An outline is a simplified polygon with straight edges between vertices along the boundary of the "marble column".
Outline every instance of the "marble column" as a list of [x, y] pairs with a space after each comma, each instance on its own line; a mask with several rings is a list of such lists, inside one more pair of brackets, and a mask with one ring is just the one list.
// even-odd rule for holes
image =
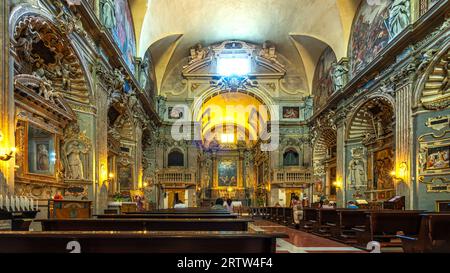
[[[9, 0], [0, 0], [0, 82], [0, 129], [2, 134], [2, 138], [0, 141], [0, 149], [4, 152], [8, 152], [10, 148], [15, 146], [14, 131], [14, 123], [15, 119], [14, 114], [14, 104], [13, 81], [10, 80], [13, 74], [13, 61], [9, 51], [10, 47], [9, 35], [8, 31], [9, 27]], [[6, 162], [4, 161], [0, 161], [0, 181], [0, 185], [6, 181], [9, 192], [14, 193], [14, 170], [15, 162], [14, 158]]]
[[212, 173], [213, 189], [217, 189], [218, 188], [218, 184], [217, 165], [217, 155], [215, 151], [213, 152], [212, 153]]
[[239, 189], [243, 188], [244, 173], [243, 169], [244, 163], [243, 165], [244, 156], [244, 152], [243, 150], [239, 150], [238, 170], [238, 175], [237, 173], [238, 178], [237, 182], [237, 186]]
[[413, 177], [412, 172], [413, 139], [413, 124], [411, 103], [412, 103], [412, 82], [408, 82], [396, 88], [395, 116], [396, 120], [395, 125], [395, 156], [396, 174], [400, 179], [395, 181], [395, 187], [397, 195], [405, 196], [406, 200], [406, 209], [413, 209], [413, 185], [412, 181]]
[[346, 154], [345, 136], [346, 124], [342, 121], [337, 124], [337, 144], [336, 167], [336, 180], [340, 186], [337, 190], [337, 207], [344, 207], [347, 201], [346, 194], [347, 190], [346, 175], [346, 157], [345, 152]]

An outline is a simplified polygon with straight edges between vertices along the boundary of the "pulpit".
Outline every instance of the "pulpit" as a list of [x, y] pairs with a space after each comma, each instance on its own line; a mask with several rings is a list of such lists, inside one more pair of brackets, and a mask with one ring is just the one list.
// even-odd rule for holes
[[74, 200], [48, 200], [48, 219], [57, 219], [78, 218], [92, 218], [92, 201]]

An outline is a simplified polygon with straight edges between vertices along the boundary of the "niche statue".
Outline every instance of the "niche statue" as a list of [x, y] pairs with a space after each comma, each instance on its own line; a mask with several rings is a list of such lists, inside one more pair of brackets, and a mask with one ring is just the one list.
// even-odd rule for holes
[[79, 180], [83, 180], [84, 178], [83, 164], [81, 158], [81, 154], [83, 150], [83, 148], [81, 144], [77, 142], [74, 142], [69, 145], [68, 146], [67, 152], [67, 156], [69, 167], [68, 178], [70, 179]]
[[409, 20], [410, 14], [410, 1], [408, 0], [394, 0], [394, 1], [389, 9], [389, 29], [391, 37], [392, 38], [393, 38], [401, 32], [409, 24], [410, 18]]
[[115, 27], [116, 26], [116, 22], [114, 5], [114, 1], [112, 0], [101, 0], [100, 3], [101, 21], [103, 25], [104, 26], [109, 29], [111, 29]]

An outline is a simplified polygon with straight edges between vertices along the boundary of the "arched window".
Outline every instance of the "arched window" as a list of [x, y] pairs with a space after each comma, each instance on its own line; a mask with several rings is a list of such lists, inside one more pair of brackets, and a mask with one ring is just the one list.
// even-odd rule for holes
[[168, 156], [168, 166], [171, 167], [183, 167], [184, 165], [184, 157], [183, 153], [177, 150], [174, 150], [170, 152]]
[[298, 166], [299, 164], [299, 155], [296, 151], [292, 150], [287, 150], [283, 155], [283, 165], [286, 166]]

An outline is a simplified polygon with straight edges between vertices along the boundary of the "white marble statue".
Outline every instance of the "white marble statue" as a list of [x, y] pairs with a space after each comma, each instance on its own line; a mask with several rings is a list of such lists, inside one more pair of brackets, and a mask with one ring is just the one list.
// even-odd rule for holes
[[358, 188], [363, 187], [367, 185], [367, 181], [366, 172], [363, 159], [355, 158], [350, 161], [349, 166], [349, 184], [354, 187]]
[[394, 0], [389, 9], [389, 28], [390, 34], [392, 38], [399, 34], [402, 30], [406, 28], [410, 21], [410, 0]]
[[200, 61], [206, 58], [208, 54], [208, 50], [207, 48], [203, 48], [203, 47], [200, 43], [196, 45], [197, 46], [190, 49], [189, 65]]
[[71, 144], [70, 143], [68, 150], [67, 150], [69, 169], [68, 178], [71, 179], [84, 179], [83, 162], [82, 164], [81, 156], [82, 150], [83, 150], [80, 143], [76, 142], [75, 142]]
[[270, 45], [270, 47], [267, 42], [264, 42], [260, 51], [258, 55], [261, 57], [271, 61], [272, 62], [280, 66], [284, 67], [284, 65], [279, 62], [277, 58], [276, 51], [276, 49], [274, 45]]

